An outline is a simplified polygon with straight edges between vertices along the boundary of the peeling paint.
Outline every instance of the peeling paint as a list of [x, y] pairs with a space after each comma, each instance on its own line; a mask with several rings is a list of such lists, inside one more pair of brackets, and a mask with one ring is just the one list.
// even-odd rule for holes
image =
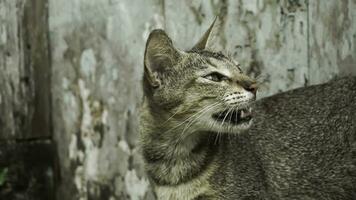
[[108, 124], [108, 111], [105, 109], [102, 114], [102, 123], [104, 124]]
[[128, 191], [131, 200], [139, 200], [143, 198], [146, 193], [147, 189], [149, 185], [149, 181], [144, 178], [141, 179], [137, 177], [136, 172], [135, 170], [129, 170], [126, 174], [125, 178], [125, 182], [126, 188]]
[[129, 154], [131, 153], [130, 148], [128, 144], [125, 140], [120, 140], [118, 144], [121, 149], [125, 152]]
[[70, 84], [69, 85], [69, 80], [65, 77], [63, 77], [62, 81], [62, 85], [63, 89], [68, 89]]
[[[90, 92], [90, 90], [89, 89], [85, 87], [85, 82], [81, 79], [78, 81], [79, 89], [82, 101], [82, 107], [83, 111], [81, 122], [81, 129], [82, 133], [87, 134], [91, 131], [91, 122], [92, 120], [90, 108], [89, 104], [88, 99]], [[83, 136], [86, 137], [86, 135]]]
[[6, 9], [8, 9], [4, 6], [1, 6], [0, 9], [0, 18], [4, 18], [6, 15]]
[[248, 12], [250, 12], [254, 14], [257, 14], [259, 9], [258, 8], [258, 4], [259, 0], [250, 0], [248, 1], [244, 1], [244, 9]]
[[309, 36], [310, 34], [310, 58], [309, 56], [310, 63], [309, 78], [312, 84], [314, 84], [327, 81], [337, 76], [356, 75], [356, 70], [354, 70], [356, 61], [356, 53], [352, 46], [355, 41], [354, 34], [356, 34], [356, 23], [350, 23], [356, 20], [356, 15], [350, 15], [350, 11], [356, 9], [356, 3], [351, 0], [346, 0], [344, 1], [327, 1], [323, 2], [319, 1], [311, 1], [309, 7], [309, 15], [313, 17], [310, 23]]
[[85, 166], [84, 164], [85, 170], [85, 174], [88, 180], [88, 181], [97, 180], [101, 176], [98, 176], [99, 172], [98, 171], [98, 164], [99, 166], [98, 160], [99, 152], [98, 148], [94, 147], [90, 147], [86, 149], [86, 153]]
[[86, 77], [90, 77], [92, 80], [94, 75], [96, 66], [96, 60], [95, 56], [94, 51], [93, 49], [87, 49], [82, 52], [80, 63], [81, 69], [81, 73]]
[[112, 72], [113, 80], [113, 81], [117, 81], [119, 77], [119, 74], [118, 69], [114, 68]]
[[115, 35], [114, 34], [114, 25], [113, 27], [114, 22], [114, 18], [111, 16], [109, 16], [106, 23], [106, 36], [108, 39], [112, 39]]
[[0, 44], [6, 44], [7, 42], [7, 32], [5, 24], [4, 26], [3, 24], [0, 28]]
[[69, 159], [74, 160], [77, 158], [77, 150], [78, 152], [77, 145], [77, 136], [74, 134], [72, 134], [72, 136], [71, 140], [69, 144]]
[[75, 171], [74, 184], [75, 182], [76, 187], [78, 190], [80, 199], [86, 199], [87, 193], [85, 182], [85, 176], [84, 171], [82, 166], [78, 166]]

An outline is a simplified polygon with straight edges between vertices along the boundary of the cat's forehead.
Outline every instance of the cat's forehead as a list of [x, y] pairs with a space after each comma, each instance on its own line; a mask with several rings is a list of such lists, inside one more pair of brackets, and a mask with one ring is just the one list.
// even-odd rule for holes
[[226, 67], [226, 66], [230, 67], [231, 66], [235, 68], [237, 67], [239, 70], [240, 65], [237, 61], [230, 57], [220, 52], [204, 51], [187, 51], [190, 62], [196, 62], [198, 61], [211, 64], [212, 65], [217, 67], [218, 66], [222, 66]]
[[192, 63], [196, 63], [196, 62], [200, 63], [199, 68], [214, 68], [217, 70], [226, 70], [235, 71], [241, 73], [240, 64], [235, 60], [230, 57], [227, 56], [220, 52], [202, 51], [198, 52], [192, 52], [196, 55], [197, 54], [200, 56], [192, 56], [193, 60], [192, 59]]
[[216, 68], [217, 70], [222, 69], [227, 69], [235, 71], [237, 71], [241, 72], [241, 68], [240, 70], [238, 62], [231, 59], [225, 59], [227, 58], [222, 59], [218, 59], [210, 57], [205, 59], [206, 62], [209, 66], [210, 67]]

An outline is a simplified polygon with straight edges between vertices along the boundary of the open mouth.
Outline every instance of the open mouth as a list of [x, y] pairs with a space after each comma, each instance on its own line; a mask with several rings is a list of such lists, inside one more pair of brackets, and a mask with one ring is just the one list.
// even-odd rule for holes
[[211, 116], [216, 120], [219, 121], [226, 123], [229, 123], [235, 125], [236, 125], [244, 123], [248, 123], [251, 121], [252, 117], [252, 109], [250, 108], [241, 108], [243, 109], [230, 110], [228, 109], [221, 112], [216, 113]]

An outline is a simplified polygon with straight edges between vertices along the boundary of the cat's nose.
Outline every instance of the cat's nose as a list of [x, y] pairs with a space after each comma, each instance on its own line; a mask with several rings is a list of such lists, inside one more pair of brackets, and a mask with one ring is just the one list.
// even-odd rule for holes
[[257, 83], [253, 81], [246, 79], [244, 80], [238, 81], [238, 85], [239, 83], [241, 87], [242, 86], [245, 90], [254, 94], [255, 96], [257, 91], [258, 86], [257, 88]]
[[243, 86], [245, 90], [246, 90], [254, 94], [255, 95], [256, 95], [257, 89], [257, 84], [255, 83], [251, 83], [253, 84], [247, 84]]

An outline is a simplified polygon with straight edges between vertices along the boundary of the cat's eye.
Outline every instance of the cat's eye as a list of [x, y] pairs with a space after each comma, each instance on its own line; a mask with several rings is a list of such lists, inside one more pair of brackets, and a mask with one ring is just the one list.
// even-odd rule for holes
[[202, 77], [204, 78], [215, 82], [219, 82], [230, 79], [224, 75], [221, 74], [216, 72], [212, 72], [214, 73], [211, 73], [205, 76]]

